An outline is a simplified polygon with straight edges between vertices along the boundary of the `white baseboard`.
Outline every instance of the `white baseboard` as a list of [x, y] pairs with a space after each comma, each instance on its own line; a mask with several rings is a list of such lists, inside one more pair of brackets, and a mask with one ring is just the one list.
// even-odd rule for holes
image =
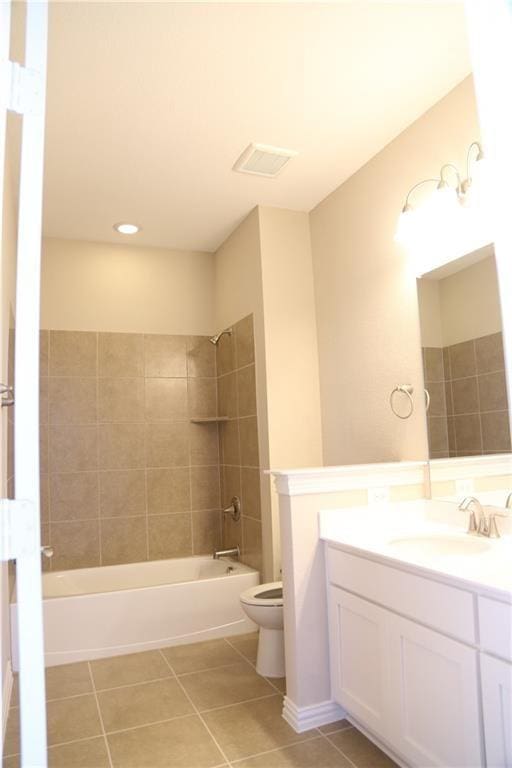
[[13, 675], [11, 663], [9, 660], [6, 666], [2, 692], [2, 752], [4, 742], [10, 703], [13, 685]]
[[287, 696], [285, 696], [283, 710], [283, 717], [290, 726], [298, 733], [317, 727], [331, 723], [344, 718], [346, 714], [342, 708], [332, 700], [325, 701], [317, 704], [304, 707], [299, 707], [292, 702]]

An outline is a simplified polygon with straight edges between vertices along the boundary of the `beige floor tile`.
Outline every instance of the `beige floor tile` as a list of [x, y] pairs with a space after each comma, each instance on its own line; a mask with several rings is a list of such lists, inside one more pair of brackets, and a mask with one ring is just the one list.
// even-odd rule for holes
[[105, 741], [103, 737], [99, 737], [64, 745], [50, 747], [48, 751], [48, 768], [109, 768], [109, 762], [108, 753]]
[[235, 760], [309, 739], [315, 732], [306, 732], [298, 735], [282, 718], [282, 697], [276, 694], [276, 696], [227, 707], [204, 714], [205, 722], [228, 759]]
[[129, 685], [170, 676], [171, 672], [161, 655], [158, 651], [148, 651], [141, 653], [114, 657], [96, 660], [91, 662], [91, 667], [95, 685], [98, 690], [124, 685]]
[[20, 759], [20, 755], [13, 755], [15, 756], [5, 757], [2, 762], [2, 768], [20, 768], [21, 764]]
[[[88, 666], [86, 662], [81, 662], [77, 663], [46, 668], [46, 699], [55, 699], [92, 692], [92, 686]], [[11, 706], [18, 706], [19, 702], [19, 696], [18, 675], [16, 674], [14, 680], [11, 702]]]
[[163, 653], [177, 675], [223, 666], [240, 662], [240, 655], [222, 639], [198, 643], [171, 647], [162, 649]]
[[114, 768], [210, 768], [224, 763], [222, 756], [208, 732], [197, 716], [192, 716], [159, 724], [142, 727], [120, 733], [108, 735], [108, 739]]
[[309, 741], [279, 749], [269, 753], [243, 760], [235, 764], [237, 768], [353, 768], [350, 764], [323, 736]]
[[200, 711], [242, 702], [275, 693], [273, 689], [264, 678], [260, 677], [248, 663], [243, 662], [208, 671], [181, 676], [180, 681], [193, 701]]
[[181, 688], [175, 679], [168, 678], [153, 682], [97, 693], [103, 720], [106, 731], [114, 731], [148, 724], [189, 714], [193, 714], [194, 710]]
[[256, 662], [258, 643], [258, 632], [257, 632], [238, 635], [228, 638], [228, 641], [244, 656], [252, 663]]
[[286, 678], [282, 677], [284, 678], [266, 678], [270, 684], [271, 684], [277, 688], [281, 693], [286, 693]]
[[20, 733], [19, 710], [16, 706], [9, 711], [4, 741], [4, 755], [9, 756], [20, 752]]
[[61, 699], [48, 702], [47, 707], [48, 735], [48, 744], [51, 745], [100, 735], [102, 731], [95, 698], [92, 694], [75, 697], [77, 698]]
[[396, 764], [359, 731], [354, 728], [348, 728], [329, 735], [329, 740], [339, 749], [359, 768], [394, 768]]
[[347, 719], [342, 719], [320, 727], [319, 726], [319, 731], [324, 734], [331, 734], [341, 730], [352, 727], [351, 723]]

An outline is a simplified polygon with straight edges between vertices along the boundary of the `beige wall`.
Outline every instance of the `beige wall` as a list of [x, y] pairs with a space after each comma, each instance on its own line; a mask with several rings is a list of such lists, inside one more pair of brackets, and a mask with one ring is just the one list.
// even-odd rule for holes
[[427, 458], [426, 426], [423, 408], [418, 407], [411, 420], [401, 421], [392, 415], [388, 402], [390, 392], [397, 383], [411, 383], [417, 395], [422, 392], [422, 372], [415, 274], [405, 254], [393, 241], [397, 220], [408, 189], [419, 180], [437, 175], [442, 164], [451, 161], [464, 168], [467, 148], [479, 135], [472, 81], [469, 77], [414, 123], [313, 210], [310, 217], [318, 332], [324, 458], [325, 464], [337, 464]]
[[45, 239], [43, 249], [41, 327], [57, 330], [69, 330], [206, 335], [212, 333], [214, 324], [213, 297], [214, 263], [212, 254], [200, 252], [188, 252], [120, 245], [53, 239]]

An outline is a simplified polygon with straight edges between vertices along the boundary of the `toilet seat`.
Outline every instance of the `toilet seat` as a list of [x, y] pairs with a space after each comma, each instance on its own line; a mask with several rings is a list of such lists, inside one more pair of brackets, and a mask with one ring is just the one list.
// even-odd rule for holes
[[283, 606], [282, 585], [282, 581], [275, 582], [267, 583], [252, 587], [245, 591], [240, 596], [241, 602], [249, 605], [265, 607]]

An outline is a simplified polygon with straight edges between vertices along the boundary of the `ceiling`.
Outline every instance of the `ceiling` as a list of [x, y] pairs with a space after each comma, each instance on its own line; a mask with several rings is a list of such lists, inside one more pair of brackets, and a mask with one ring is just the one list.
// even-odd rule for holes
[[[223, 3], [53, 2], [50, 17], [44, 222], [46, 236], [213, 251], [256, 204], [308, 211], [471, 72], [460, 2], [357, 2], [334, 3]], [[269, 179], [232, 172], [233, 164], [250, 141], [281, 146], [299, 152], [276, 179]], [[144, 229], [130, 240], [113, 231], [112, 224], [121, 221], [137, 222]]]

